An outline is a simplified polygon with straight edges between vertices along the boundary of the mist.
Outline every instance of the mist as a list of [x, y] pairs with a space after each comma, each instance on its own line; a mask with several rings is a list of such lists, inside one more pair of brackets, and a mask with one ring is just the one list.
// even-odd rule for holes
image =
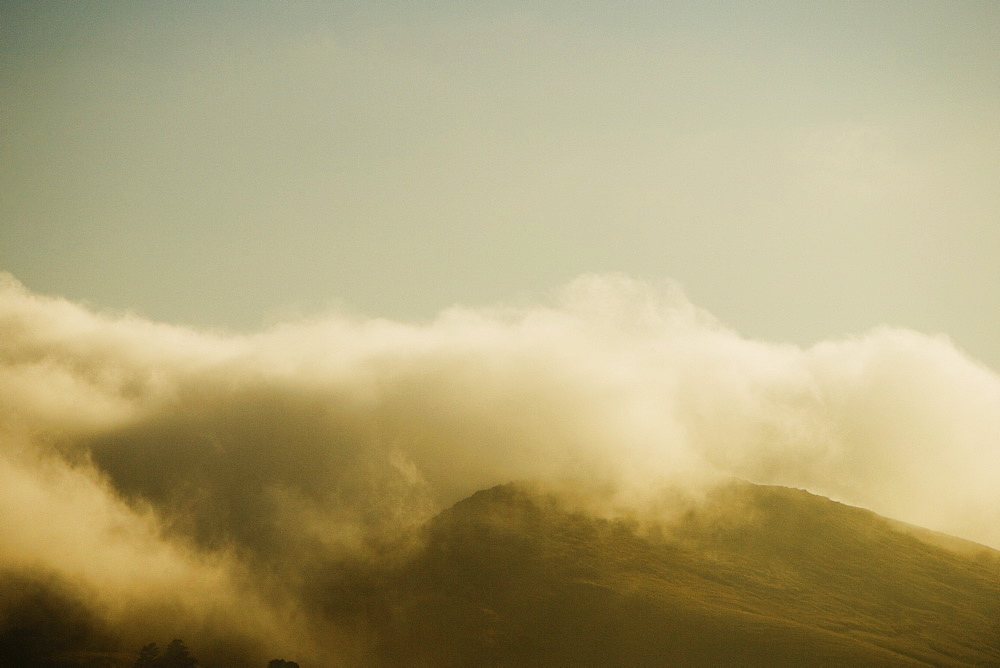
[[0, 280], [0, 537], [0, 570], [25, 579], [59, 581], [86, 605], [95, 627], [126, 625], [139, 644], [164, 627], [220, 656], [293, 655], [304, 662], [335, 663], [364, 655], [364, 639], [328, 622], [308, 593], [315, 578], [332, 564], [402, 557], [416, 528], [444, 508], [479, 489], [511, 481], [573, 481], [578, 489], [614, 490], [601, 500], [611, 511], [649, 511], [663, 488], [704, 486], [729, 477], [801, 488], [893, 517], [1000, 548], [1000, 376], [963, 353], [946, 337], [887, 327], [806, 347], [749, 340], [690, 302], [676, 284], [652, 285], [620, 275], [582, 275], [543, 304], [447, 309], [429, 323], [413, 324], [336, 313], [280, 325], [252, 335], [225, 334], [155, 323], [130, 314], [100, 312], [66, 300], [33, 294], [8, 274]]

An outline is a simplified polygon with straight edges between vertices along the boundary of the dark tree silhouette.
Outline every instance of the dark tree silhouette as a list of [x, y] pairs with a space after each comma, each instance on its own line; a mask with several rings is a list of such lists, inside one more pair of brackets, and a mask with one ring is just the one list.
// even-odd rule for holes
[[158, 664], [157, 660], [160, 654], [159, 649], [156, 643], [149, 643], [140, 650], [138, 658], [134, 664], [134, 668], [155, 668]]
[[140, 650], [139, 656], [134, 664], [134, 668], [195, 668], [199, 663], [190, 653], [184, 642], [178, 638], [168, 644], [162, 655], [156, 643], [149, 643]]
[[175, 639], [170, 642], [156, 664], [157, 668], [190, 668], [197, 665], [197, 660], [192, 656], [183, 641], [179, 639]]
[[294, 661], [286, 661], [282, 659], [272, 659], [268, 664], [268, 668], [300, 668], [298, 663]]

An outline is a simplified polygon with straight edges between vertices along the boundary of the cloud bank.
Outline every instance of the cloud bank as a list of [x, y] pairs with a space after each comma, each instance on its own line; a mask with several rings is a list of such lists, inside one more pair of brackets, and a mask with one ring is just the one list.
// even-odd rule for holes
[[[797, 487], [1000, 548], [1000, 376], [964, 355], [947, 339], [889, 327], [804, 348], [747, 340], [692, 304], [675, 285], [653, 286], [621, 276], [583, 276], [563, 289], [551, 305], [448, 310], [424, 326], [338, 315], [283, 325], [255, 335], [219, 335], [98, 312], [64, 300], [32, 294], [8, 274], [0, 279], [0, 556], [0, 571], [59, 579], [90, 603], [104, 625], [127, 621], [138, 642], [169, 619], [175, 634], [231, 657], [284, 653], [318, 663], [348, 661], [364, 652], [361, 641], [314, 614], [304, 593], [315, 574], [337, 559], [378, 557], [398, 548], [399, 538], [447, 505], [480, 488], [515, 480], [572, 480], [615, 488], [617, 504], [637, 503], [663, 486], [697, 483], [726, 476]], [[0, 596], [0, 616], [14, 604]]]

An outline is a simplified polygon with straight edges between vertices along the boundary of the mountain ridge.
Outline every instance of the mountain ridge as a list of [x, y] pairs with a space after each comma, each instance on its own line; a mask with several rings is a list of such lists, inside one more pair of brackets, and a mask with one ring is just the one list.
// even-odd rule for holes
[[[664, 526], [640, 529], [633, 518], [596, 518], [564, 508], [556, 496], [533, 493], [513, 484], [479, 491], [434, 519], [420, 579], [465, 596], [485, 611], [484, 628], [494, 635], [515, 620], [524, 635], [499, 643], [497, 658], [521, 665], [568, 662], [577, 665], [653, 665], [668, 660], [690, 665], [717, 665], [721, 662], [764, 665], [869, 663], [891, 665], [1000, 665], [1000, 578], [1000, 569], [974, 561], [896, 530], [891, 522], [868, 510], [844, 505], [800, 490], [736, 483], [713, 490], [706, 500]], [[638, 639], [651, 634], [661, 640], [652, 644]], [[629, 614], [642, 621], [629, 628]]]
[[[801, 490], [738, 481], [714, 487], [696, 500], [678, 503], [662, 517], [640, 512], [599, 513], [558, 484], [510, 483], [481, 490], [445, 509], [427, 523], [406, 557], [333, 560], [308, 582], [303, 604], [337, 632], [330, 640], [345, 665], [398, 666], [550, 666], [761, 665], [1000, 666], [1000, 552], [918, 528]], [[128, 666], [110, 628], [89, 629], [83, 600], [67, 609], [54, 584], [40, 583], [35, 598], [22, 599], [19, 628], [0, 610], [0, 665], [14, 656], [31, 657], [34, 666]], [[193, 652], [206, 657], [205, 666], [255, 665], [242, 654], [201, 653], [197, 639], [190, 639]], [[51, 644], [58, 654], [31, 653], [16, 644], [33, 638]], [[87, 638], [100, 638], [101, 645], [86, 646]]]

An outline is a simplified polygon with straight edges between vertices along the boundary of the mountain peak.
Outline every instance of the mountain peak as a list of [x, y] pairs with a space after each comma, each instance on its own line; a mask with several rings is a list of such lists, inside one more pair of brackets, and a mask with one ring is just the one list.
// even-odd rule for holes
[[[715, 489], [659, 522], [639, 515], [593, 516], [537, 485], [507, 484], [480, 491], [446, 510], [432, 523], [426, 552], [410, 570], [459, 601], [477, 632], [496, 639], [489, 655], [527, 664], [642, 665], [676, 662], [687, 665], [762, 664], [936, 664], [1000, 662], [1000, 569], [926, 540], [873, 513], [797, 489], [734, 482]], [[476, 643], [458, 638], [442, 642]]]

